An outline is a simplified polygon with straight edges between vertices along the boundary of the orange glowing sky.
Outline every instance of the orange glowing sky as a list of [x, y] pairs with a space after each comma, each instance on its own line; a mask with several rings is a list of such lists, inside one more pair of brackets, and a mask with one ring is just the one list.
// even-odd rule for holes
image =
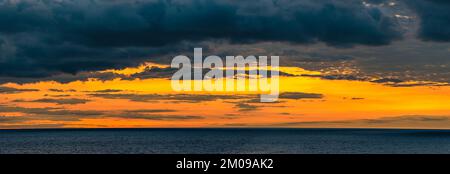
[[[450, 42], [449, 3], [442, 1], [411, 1], [405, 0], [375, 1], [364, 0], [342, 1], [329, 0], [277, 1], [263, 1], [259, 2], [220, 0], [126, 0], [104, 1], [82, 0], [78, 1], [60, 0], [32, 1], [26, 0], [0, 0], [0, 32], [0, 129], [69, 128], [108, 128], [249, 127], [347, 128], [399, 128], [450, 129]], [[177, 92], [172, 89], [170, 78], [176, 70], [169, 66], [176, 55], [184, 55], [193, 59], [216, 55], [222, 60], [226, 60], [226, 56], [279, 56], [280, 76], [280, 97], [277, 102], [263, 103], [259, 101], [262, 92], [237, 92], [217, 91]], [[264, 78], [264, 75], [248, 75], [252, 78]], [[196, 50], [201, 50], [201, 56], [196, 54]]]
[[[297, 75], [320, 75], [320, 72], [309, 71], [295, 67], [281, 67], [281, 71], [295, 75], [280, 77], [280, 98], [278, 102], [272, 103], [264, 103], [254, 102], [259, 98], [257, 94], [246, 92], [189, 92], [179, 93], [172, 91], [170, 81], [166, 78], [156, 78], [127, 80], [119, 79], [102, 81], [97, 79], [93, 79], [86, 81], [76, 81], [64, 84], [52, 81], [45, 81], [34, 83], [18, 84], [10, 83], [2, 85], [3, 88], [16, 89], [13, 91], [0, 93], [0, 128], [4, 129], [25, 128], [92, 128], [157, 127], [343, 127], [372, 128], [422, 128], [445, 129], [450, 128], [450, 86], [442, 85], [427, 86], [423, 85], [400, 87], [366, 81], [346, 80], [328, 80], [317, 77]], [[116, 70], [102, 71], [128, 75], [141, 72], [148, 66], [166, 67], [167, 66], [148, 63], [139, 67]], [[311, 97], [306, 94], [316, 94], [323, 97]]]

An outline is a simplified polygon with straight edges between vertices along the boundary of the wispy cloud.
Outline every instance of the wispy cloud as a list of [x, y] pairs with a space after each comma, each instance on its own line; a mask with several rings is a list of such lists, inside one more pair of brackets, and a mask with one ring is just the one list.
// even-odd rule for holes
[[89, 94], [90, 96], [111, 99], [127, 99], [133, 101], [141, 102], [156, 101], [168, 101], [166, 100], [185, 102], [194, 102], [194, 103], [206, 101], [213, 101], [221, 99], [221, 100], [234, 99], [238, 99], [253, 98], [259, 96], [257, 95], [229, 95], [207, 94], [106, 94], [96, 93], [94, 94]]
[[40, 90], [37, 89], [20, 89], [8, 87], [0, 86], [0, 93], [9, 94], [15, 93], [28, 92], [35, 92]]
[[92, 101], [87, 99], [69, 98], [60, 98], [56, 99], [52, 98], [43, 98], [41, 99], [26, 101], [23, 100], [19, 102], [30, 102], [47, 103], [54, 103], [60, 105], [71, 105], [80, 104], [84, 104], [90, 101]]
[[405, 115], [403, 116], [398, 116], [384, 117], [372, 119], [361, 119], [351, 120], [329, 121], [323, 121], [301, 122], [290, 122], [276, 123], [266, 126], [285, 127], [346, 127], [387, 127], [385, 128], [394, 127], [403, 127], [418, 128], [422, 127], [427, 128], [450, 128], [450, 116], [442, 116], [420, 115]]

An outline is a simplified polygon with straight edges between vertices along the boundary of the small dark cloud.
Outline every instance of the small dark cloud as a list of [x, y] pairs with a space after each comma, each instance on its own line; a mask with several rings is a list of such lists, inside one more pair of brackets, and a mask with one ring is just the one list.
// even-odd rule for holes
[[173, 121], [192, 120], [203, 119], [206, 117], [200, 116], [181, 115], [160, 115], [142, 114], [120, 114], [122, 115], [113, 116], [111, 117], [130, 119], [136, 119], [155, 120], [169, 121]]
[[95, 97], [98, 97], [110, 99], [125, 99], [133, 101], [141, 102], [156, 101], [169, 101], [190, 102], [195, 103], [199, 102], [208, 101], [222, 100], [233, 99], [244, 99], [252, 97], [257, 97], [257, 95], [224, 95], [202, 94], [108, 94], [97, 93], [93, 94], [88, 94]]
[[237, 114], [225, 114], [221, 117], [220, 118], [222, 119], [229, 120], [241, 118], [241, 116]]
[[8, 87], [0, 86], [0, 93], [11, 94], [15, 93], [28, 92], [35, 92], [40, 90], [37, 89], [20, 89]]
[[375, 83], [378, 83], [393, 87], [407, 87], [426, 86], [450, 86], [450, 83], [446, 82], [421, 81], [407, 81], [397, 78], [378, 78], [374, 80], [369, 76], [347, 75], [341, 75], [337, 74], [329, 75], [315, 75], [304, 74], [299, 76], [308, 77], [312, 77], [324, 79], [329, 80], [341, 80], [362, 81], [367, 81]]
[[405, 81], [400, 79], [392, 78], [381, 78], [376, 80], [372, 80], [369, 82], [380, 83], [388, 86], [395, 87], [407, 87], [426, 86], [449, 86], [450, 84], [445, 82], [434, 82], [430, 81], [426, 82], [422, 81]]
[[425, 86], [450, 86], [450, 83], [445, 83], [429, 82], [412, 82], [408, 83], [400, 83], [386, 84], [393, 87], [408, 87]]
[[29, 101], [27, 102], [31, 102], [48, 103], [54, 103], [60, 105], [67, 105], [65, 104], [71, 105], [80, 104], [84, 104], [90, 101], [90, 100], [85, 99], [71, 98], [63, 98], [59, 99], [47, 98], [42, 98], [44, 99], [40, 99]]
[[111, 93], [120, 92], [124, 90], [114, 89], [106, 89], [104, 90], [99, 90], [93, 91], [91, 92], [100, 93]]
[[386, 117], [379, 119], [370, 119], [362, 120], [360, 121], [365, 122], [369, 124], [377, 124], [390, 123], [409, 122], [446, 122], [450, 121], [450, 117], [446, 116], [429, 116], [411, 115], [406, 115], [408, 116], [390, 117]]
[[4, 129], [45, 129], [50, 128], [48, 129], [58, 128], [62, 128], [66, 126], [65, 124], [28, 124], [18, 123], [20, 124], [15, 123], [17, 124], [5, 125], [1, 125], [1, 128]]
[[124, 112], [129, 113], [161, 113], [172, 112], [176, 112], [176, 110], [166, 109], [142, 109], [140, 110], [128, 110]]
[[352, 80], [363, 81], [368, 79], [365, 77], [359, 77], [355, 75], [339, 74], [331, 74], [317, 75], [303, 74], [300, 76], [309, 77], [315, 77], [324, 79], [329, 80]]
[[12, 112], [17, 112], [26, 114], [26, 116], [20, 116], [24, 119], [31, 120], [40, 120], [63, 121], [78, 121], [79, 119], [86, 118], [96, 118], [101, 117], [105, 113], [101, 111], [87, 110], [68, 110], [61, 108], [54, 108], [50, 107], [40, 108], [30, 108], [14, 106], [10, 106], [0, 105], [0, 111], [5, 113]]
[[111, 112], [91, 110], [69, 110], [62, 108], [54, 108], [50, 107], [44, 108], [28, 108], [24, 107], [10, 106], [0, 105], [0, 111], [3, 113], [7, 113], [16, 112], [24, 114], [23, 116], [0, 116], [0, 125], [6, 123], [21, 123], [26, 121], [37, 120], [60, 121], [79, 121], [82, 119], [107, 118], [139, 119], [154, 120], [174, 121], [187, 120], [204, 119], [206, 117], [200, 116], [186, 115], [182, 115], [166, 114], [176, 112], [176, 110], [166, 109], [153, 109], [131, 110], [124, 110]]
[[349, 121], [319, 121], [315, 122], [287, 122], [271, 124], [271, 126], [273, 126], [278, 127], [276, 126], [282, 127], [299, 126], [319, 125], [336, 124], [338, 125], [343, 124], [347, 124], [352, 123]]
[[128, 119], [138, 119], [153, 120], [172, 121], [193, 120], [200, 119], [204, 119], [206, 118], [202, 116], [184, 115], [176, 115], [172, 114], [177, 111], [176, 110], [166, 109], [142, 109], [138, 110], [130, 110], [120, 111], [116, 113], [112, 114], [105, 114], [105, 117], [110, 117]]
[[25, 121], [27, 120], [23, 117], [19, 116], [0, 116], [0, 123], [19, 123]]
[[370, 82], [381, 83], [399, 83], [404, 82], [403, 80], [391, 78], [380, 78], [382, 79], [373, 80]]
[[121, 111], [117, 113], [110, 115], [112, 114], [107, 114], [106, 118], [107, 117], [121, 118], [128, 119], [137, 119], [154, 120], [173, 121], [192, 120], [199, 119], [203, 119], [206, 117], [200, 116], [184, 115], [180, 115], [166, 114], [169, 113], [176, 112], [176, 110], [164, 109], [143, 109], [141, 110], [129, 110]]
[[373, 128], [435, 128], [433, 129], [439, 128], [446, 129], [450, 128], [450, 116], [439, 116], [417, 115], [407, 115], [403, 116], [384, 117], [372, 119], [341, 120], [337, 121], [306, 121], [284, 122], [267, 124], [247, 123], [236, 123], [224, 124], [224, 126], [237, 127], [310, 127], [319, 128], [342, 127], [365, 128], [375, 127]]
[[52, 89], [48, 89], [48, 91], [53, 92], [62, 92], [60, 93], [65, 92], [76, 92], [76, 90], [72, 89], [65, 90], [61, 89], [50, 88]]
[[240, 111], [253, 111], [258, 109], [260, 107], [246, 103], [237, 103], [236, 106], [239, 110]]
[[303, 99], [318, 99], [323, 98], [323, 95], [321, 94], [311, 93], [293, 92], [283, 92], [285, 93], [281, 93], [279, 96], [280, 99], [296, 99], [294, 100]]
[[251, 124], [241, 123], [226, 123], [228, 124], [224, 124], [224, 126], [231, 127], [246, 127], [253, 126]]
[[59, 95], [44, 95], [47, 96], [60, 98], [59, 97], [63, 98], [61, 97], [69, 97], [72, 95], [66, 94], [61, 94]]
[[366, 98], [354, 97], [350, 99], [354, 100], [364, 100]]
[[[128, 77], [127, 77], [122, 78], [126, 80], [139, 79], [160, 78], [171, 78], [172, 76], [178, 69], [167, 67], [169, 68], [151, 67], [146, 67], [143, 72], [138, 72], [140, 73], [133, 74]], [[193, 77], [195, 76], [190, 76]], [[191, 72], [193, 72], [192, 70]]]
[[287, 102], [282, 100], [283, 99], [292, 99], [296, 100], [305, 99], [318, 99], [323, 98], [322, 94], [309, 93], [295, 92], [284, 92], [279, 95], [279, 100], [274, 102], [266, 103], [262, 103], [261, 100], [260, 96], [255, 95], [251, 95], [240, 100], [234, 101], [229, 101], [227, 102], [235, 104], [235, 108], [238, 108], [240, 112], [241, 111], [253, 111], [257, 110], [261, 108], [274, 107], [287, 107], [283, 105], [278, 105], [281, 103]]
[[64, 92], [64, 90], [58, 89], [48, 89], [49, 91], [54, 92]]
[[83, 116], [87, 116], [100, 115], [103, 113], [99, 111], [93, 111], [87, 110], [89, 111], [79, 110], [65, 110], [61, 108], [48, 107], [36, 108], [30, 108], [14, 106], [10, 106], [0, 105], [0, 111], [3, 112], [19, 112], [32, 115], [44, 115], [63, 116], [74, 115]]
[[422, 127], [439, 128], [450, 128], [450, 116], [439, 116], [417, 115], [406, 115], [404, 116], [399, 116], [385, 117], [374, 119], [363, 119], [353, 120], [331, 121], [323, 121], [301, 122], [287, 122], [271, 124], [270, 126], [278, 127], [300, 127], [304, 126], [311, 127], [364, 127], [407, 127], [418, 128]]

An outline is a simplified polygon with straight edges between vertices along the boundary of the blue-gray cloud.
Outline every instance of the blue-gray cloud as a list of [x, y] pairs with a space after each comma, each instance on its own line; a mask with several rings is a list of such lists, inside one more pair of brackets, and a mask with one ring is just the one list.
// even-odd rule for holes
[[134, 0], [130, 1], [120, 0], [76, 0], [55, 0], [35, 1], [27, 0], [11, 1], [5, 0], [0, 2], [0, 72], [1, 77], [45, 77], [61, 73], [75, 73], [83, 71], [117, 68], [136, 65], [150, 57], [174, 52], [185, 48], [179, 43], [187, 42], [194, 43], [209, 40], [227, 40], [233, 43], [253, 43], [266, 41], [285, 42], [300, 44], [323, 42], [334, 47], [347, 47], [358, 44], [367, 45], [384, 45], [402, 37], [398, 25], [392, 18], [385, 15], [382, 10], [375, 7], [365, 7], [360, 0], [343, 1], [327, 0], [306, 0], [302, 1], [282, 0], [241, 1], [231, 0]]
[[418, 36], [422, 39], [427, 41], [431, 41], [450, 42], [450, 1], [446, 0], [412, 0], [410, 1], [406, 1], [409, 6], [414, 10], [415, 10], [420, 18], [420, 28], [418, 34]]

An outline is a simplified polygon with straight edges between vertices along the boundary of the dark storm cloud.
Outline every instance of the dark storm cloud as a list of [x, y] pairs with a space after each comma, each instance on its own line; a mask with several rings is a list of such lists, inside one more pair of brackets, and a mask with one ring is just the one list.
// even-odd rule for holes
[[420, 18], [420, 27], [418, 35], [421, 39], [431, 41], [450, 42], [450, 1], [446, 0], [412, 0], [410, 1], [406, 1], [409, 6], [414, 10], [415, 10]]
[[164, 1], [160, 0], [108, 1], [104, 0], [92, 1], [85, 0], [73, 1], [67, 0], [55, 1], [51, 0], [43, 1], [20, 0], [16, 1], [2, 0], [0, 6], [0, 77], [45, 77], [61, 73], [73, 73], [110, 68], [119, 68], [136, 65], [152, 56], [170, 54], [186, 49], [185, 41], [193, 43], [214, 39], [228, 40], [234, 43], [252, 43], [265, 41], [286, 42], [301, 44], [319, 41], [337, 47], [346, 47], [357, 44], [372, 45], [383, 45], [401, 37], [396, 22], [375, 7], [366, 7], [358, 0], [345, 1], [323, 0], [311, 0], [297, 1], [285, 0], [275, 1], [261, 0], [257, 2], [253, 1], [218, 0], [184, 0]]

